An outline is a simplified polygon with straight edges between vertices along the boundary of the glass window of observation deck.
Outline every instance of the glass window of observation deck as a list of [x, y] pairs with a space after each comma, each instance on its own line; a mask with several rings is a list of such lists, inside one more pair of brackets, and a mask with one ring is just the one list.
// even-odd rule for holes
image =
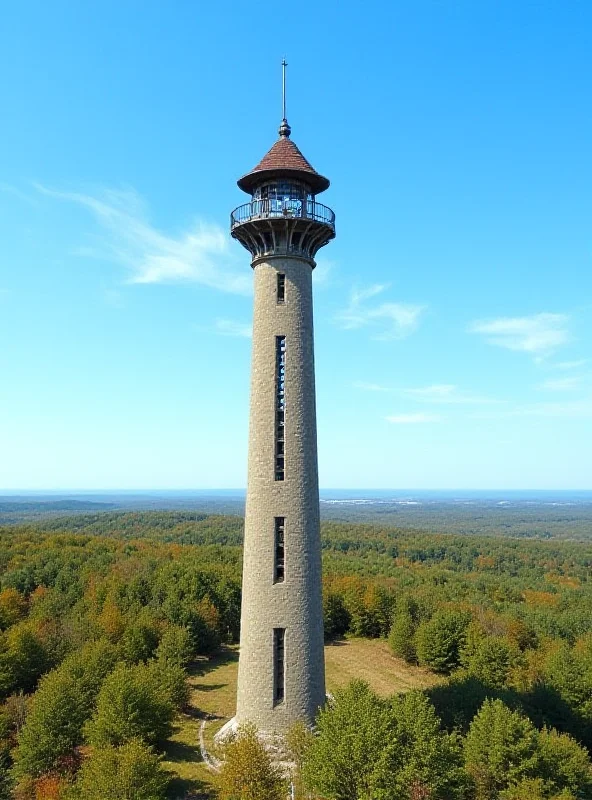
[[303, 184], [280, 181], [258, 186], [253, 195], [254, 199], [267, 199], [277, 201], [303, 201], [311, 198], [312, 196], [308, 187]]

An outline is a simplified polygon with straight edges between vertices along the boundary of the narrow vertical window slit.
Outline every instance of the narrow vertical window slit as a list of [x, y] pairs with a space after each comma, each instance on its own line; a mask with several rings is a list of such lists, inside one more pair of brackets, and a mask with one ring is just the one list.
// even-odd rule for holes
[[275, 421], [275, 481], [283, 481], [285, 474], [285, 372], [286, 340], [286, 336], [276, 336], [276, 376]]
[[274, 683], [273, 691], [274, 697], [274, 705], [278, 705], [284, 701], [285, 693], [285, 629], [281, 628], [276, 628], [273, 632], [273, 661]]
[[277, 303], [285, 303], [285, 274], [281, 273], [277, 273]]
[[274, 583], [279, 583], [284, 581], [285, 577], [285, 543], [284, 539], [285, 527], [285, 517], [275, 517], [274, 552]]

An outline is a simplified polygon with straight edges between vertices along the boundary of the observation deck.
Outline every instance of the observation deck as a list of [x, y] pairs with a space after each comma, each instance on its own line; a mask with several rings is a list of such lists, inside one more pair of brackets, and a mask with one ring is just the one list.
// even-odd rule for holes
[[313, 200], [287, 199], [281, 200], [255, 199], [250, 202], [239, 206], [231, 214], [231, 233], [237, 226], [258, 220], [285, 219], [299, 219], [313, 221], [327, 226], [335, 236], [335, 214], [330, 208]]
[[311, 261], [314, 267], [314, 257], [319, 249], [335, 237], [335, 214], [330, 208], [317, 202], [312, 198], [255, 198], [251, 201], [236, 208], [231, 215], [231, 235], [241, 243], [251, 254], [254, 262], [261, 257], [273, 255], [296, 255]]

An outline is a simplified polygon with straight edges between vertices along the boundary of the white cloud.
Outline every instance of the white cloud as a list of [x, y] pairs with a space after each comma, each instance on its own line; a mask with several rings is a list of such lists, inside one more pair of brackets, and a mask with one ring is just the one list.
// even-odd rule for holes
[[557, 379], [550, 379], [542, 383], [538, 388], [551, 391], [573, 391], [579, 389], [582, 382], [582, 376], [571, 376]]
[[387, 287], [381, 284], [376, 284], [361, 290], [355, 289], [351, 293], [349, 305], [335, 317], [343, 329], [357, 329], [367, 326], [382, 329], [373, 337], [377, 339], [401, 339], [412, 333], [418, 326], [420, 317], [426, 307], [421, 305], [387, 302], [372, 305], [367, 302], [384, 291]]
[[567, 418], [588, 418], [592, 417], [592, 399], [586, 399], [584, 400], [562, 402], [551, 402], [537, 403], [513, 408], [506, 411], [494, 412], [475, 412], [472, 416], [477, 419], [497, 419], [514, 417]]
[[484, 335], [489, 343], [515, 351], [523, 351], [538, 357], [543, 357], [549, 354], [568, 341], [570, 337], [567, 325], [569, 318], [563, 314], [541, 313], [535, 315], [523, 317], [508, 317], [485, 321], [475, 321], [469, 327], [470, 332]]
[[442, 418], [440, 415], [421, 412], [417, 412], [415, 413], [407, 413], [387, 416], [386, 420], [391, 423], [396, 424], [419, 424], [440, 422]]
[[37, 185], [38, 191], [48, 196], [74, 203], [90, 211], [102, 232], [100, 249], [83, 247], [82, 253], [111, 259], [125, 268], [129, 272], [128, 283], [137, 284], [192, 282], [222, 291], [240, 294], [249, 294], [251, 290], [251, 276], [246, 266], [236, 267], [229, 246], [229, 237], [221, 227], [198, 220], [189, 228], [176, 235], [164, 234], [149, 222], [146, 207], [140, 195], [132, 189], [114, 190], [104, 189], [96, 195], [70, 192], [59, 192]]
[[393, 391], [391, 388], [382, 386], [378, 384], [364, 382], [358, 381], [359, 382], [354, 382], [353, 386], [364, 391], [377, 392], [389, 392]]
[[231, 320], [218, 318], [215, 322], [214, 328], [217, 333], [221, 335], [246, 338], [250, 338], [252, 335], [252, 327], [251, 325]]
[[2, 193], [9, 194], [15, 197], [29, 205], [34, 206], [38, 206], [38, 200], [30, 195], [11, 185], [2, 182], [0, 185], [0, 190]]
[[463, 393], [456, 385], [450, 384], [436, 384], [421, 388], [411, 388], [402, 390], [403, 394], [422, 402], [445, 404], [479, 404], [498, 403], [503, 401], [478, 395], [474, 395]]
[[588, 359], [579, 359], [579, 360], [559, 362], [559, 363], [552, 365], [548, 365], [555, 369], [562, 370], [568, 370], [577, 369], [584, 366], [588, 363]]
[[313, 283], [317, 286], [324, 286], [331, 282], [331, 276], [335, 267], [335, 262], [328, 259], [320, 258], [322, 259], [317, 260], [317, 264], [312, 274]]

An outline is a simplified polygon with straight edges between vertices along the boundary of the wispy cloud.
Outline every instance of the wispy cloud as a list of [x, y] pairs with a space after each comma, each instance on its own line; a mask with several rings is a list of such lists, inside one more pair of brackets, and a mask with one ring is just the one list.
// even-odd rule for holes
[[336, 319], [343, 329], [357, 329], [369, 326], [375, 331], [374, 338], [383, 340], [404, 338], [417, 329], [421, 315], [426, 307], [422, 305], [389, 302], [375, 303], [368, 302], [386, 290], [387, 286], [382, 284], [376, 284], [364, 289], [353, 289], [348, 306], [337, 315]]
[[38, 199], [25, 192], [18, 188], [0, 181], [0, 192], [10, 195], [31, 206], [38, 206], [39, 204]]
[[439, 422], [443, 419], [440, 415], [421, 412], [414, 413], [407, 413], [391, 415], [386, 417], [387, 421], [393, 424], [414, 424], [435, 423]]
[[502, 411], [480, 412], [475, 412], [472, 416], [477, 419], [498, 419], [514, 417], [555, 418], [592, 418], [592, 398], [562, 402], [546, 402], [514, 407], [514, 408]]
[[332, 282], [331, 277], [335, 268], [335, 262], [331, 260], [323, 258], [321, 258], [317, 261], [317, 265], [313, 271], [312, 275], [313, 283], [317, 286], [324, 286]]
[[37, 191], [47, 196], [77, 204], [91, 213], [102, 232], [100, 250], [84, 248], [83, 253], [108, 258], [124, 267], [128, 273], [128, 284], [149, 284], [183, 282], [192, 282], [222, 291], [240, 294], [249, 294], [251, 290], [251, 276], [241, 267], [235, 266], [227, 234], [220, 226], [197, 220], [192, 226], [176, 235], [163, 233], [150, 223], [145, 203], [139, 194], [132, 189], [118, 190], [104, 189], [95, 194], [56, 191], [36, 184]]
[[417, 400], [422, 402], [442, 404], [483, 404], [504, 402], [493, 398], [463, 392], [455, 384], [435, 384], [426, 387], [403, 389], [402, 393]]
[[392, 392], [393, 389], [378, 384], [359, 381], [353, 383], [354, 388], [360, 389], [364, 391], [375, 392]]
[[215, 332], [221, 335], [245, 338], [250, 338], [252, 335], [252, 326], [248, 324], [228, 319], [217, 319], [214, 326]]
[[486, 337], [486, 342], [515, 351], [522, 351], [540, 358], [546, 356], [569, 341], [570, 335], [567, 326], [570, 318], [565, 314], [541, 313], [536, 315], [521, 317], [505, 317], [492, 320], [475, 321], [469, 327], [470, 332], [480, 334]]
[[483, 396], [464, 392], [457, 386], [453, 384], [435, 384], [418, 388], [393, 388], [374, 383], [360, 382], [355, 382], [353, 387], [370, 392], [391, 392], [423, 403], [442, 404], [489, 404], [502, 403], [505, 401]]
[[583, 379], [582, 376], [571, 376], [562, 378], [545, 380], [538, 388], [545, 390], [562, 392], [567, 391], [574, 391], [580, 388]]
[[580, 368], [584, 366], [588, 363], [588, 359], [581, 359], [577, 360], [560, 362], [556, 364], [548, 365], [552, 368], [565, 371]]

